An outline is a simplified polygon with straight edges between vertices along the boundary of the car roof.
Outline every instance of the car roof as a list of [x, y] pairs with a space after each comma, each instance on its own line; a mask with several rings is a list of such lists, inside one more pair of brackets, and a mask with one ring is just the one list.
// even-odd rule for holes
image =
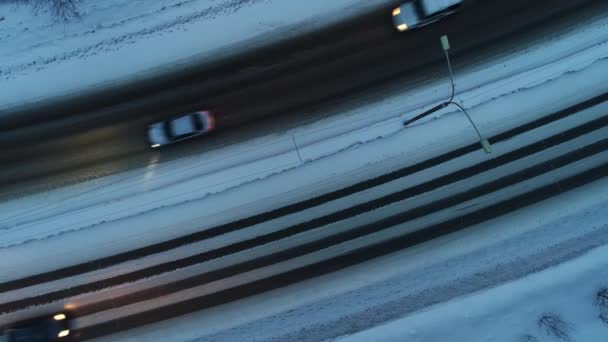
[[175, 136], [192, 133], [198, 131], [194, 125], [192, 118], [191, 119], [192, 114], [188, 115], [183, 116], [173, 119], [171, 122], [172, 131]]

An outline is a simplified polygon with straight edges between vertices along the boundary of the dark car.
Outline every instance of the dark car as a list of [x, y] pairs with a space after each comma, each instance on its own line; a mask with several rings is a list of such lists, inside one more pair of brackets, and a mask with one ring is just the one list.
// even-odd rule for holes
[[463, 0], [411, 0], [393, 9], [392, 14], [394, 27], [399, 31], [403, 31], [410, 30], [430, 24], [442, 18], [447, 15], [451, 14], [458, 10], [463, 5]]
[[[28, 320], [7, 328], [3, 332], [3, 339], [9, 342], [38, 342], [61, 341], [65, 340], [70, 335], [70, 325], [68, 316], [64, 313], [58, 313], [52, 316], [46, 316]], [[4, 341], [1, 337], [0, 341]]]

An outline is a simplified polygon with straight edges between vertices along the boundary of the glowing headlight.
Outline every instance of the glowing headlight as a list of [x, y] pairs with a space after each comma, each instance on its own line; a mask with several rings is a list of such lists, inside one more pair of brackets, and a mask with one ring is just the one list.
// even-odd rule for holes
[[408, 26], [405, 24], [401, 24], [397, 26], [397, 29], [400, 31], [404, 31], [408, 29]]
[[396, 16], [400, 14], [401, 13], [400, 11], [400, 7], [393, 9], [392, 14], [394, 16]]
[[53, 316], [54, 321], [55, 320], [58, 321], [64, 320], [66, 319], [66, 315], [62, 313], [60, 313]]
[[64, 330], [63, 330], [58, 333], [58, 338], [62, 338], [68, 336], [70, 332], [70, 330], [68, 329]]

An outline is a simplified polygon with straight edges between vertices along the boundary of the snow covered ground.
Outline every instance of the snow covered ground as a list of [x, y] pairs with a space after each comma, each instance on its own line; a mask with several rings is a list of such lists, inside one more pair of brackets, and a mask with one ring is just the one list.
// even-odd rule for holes
[[106, 1], [84, 0], [78, 4], [80, 17], [71, 19], [67, 24], [52, 17], [48, 10], [32, 11], [29, 7], [0, 3], [0, 90], [0, 102], [4, 110], [60, 96], [82, 94], [100, 87], [110, 87], [171, 72], [188, 64], [216, 61], [249, 49], [292, 38], [312, 30], [324, 27], [385, 4], [389, 0], [279, 0], [166, 0], [150, 1], [110, 0]]
[[[406, 339], [410, 341], [525, 341], [529, 342], [551, 340], [578, 341], [604, 341], [608, 333], [608, 309], [607, 305], [608, 287], [608, 246], [602, 245], [576, 258], [490, 289], [484, 290], [435, 305], [405, 317], [338, 340], [346, 342], [369, 341], [396, 341]], [[604, 243], [607, 229], [606, 216], [608, 201], [594, 208], [594, 212], [584, 211], [577, 215], [552, 223], [550, 227], [553, 234], [565, 225], [569, 229], [592, 225], [597, 232], [602, 232]]]

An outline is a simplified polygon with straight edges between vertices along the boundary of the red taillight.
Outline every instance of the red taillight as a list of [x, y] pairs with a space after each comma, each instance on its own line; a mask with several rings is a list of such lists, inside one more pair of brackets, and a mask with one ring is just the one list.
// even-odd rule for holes
[[207, 117], [208, 121], [209, 130], [214, 130], [215, 128], [216, 123], [215, 122], [215, 118], [213, 113], [208, 111], [207, 113]]

